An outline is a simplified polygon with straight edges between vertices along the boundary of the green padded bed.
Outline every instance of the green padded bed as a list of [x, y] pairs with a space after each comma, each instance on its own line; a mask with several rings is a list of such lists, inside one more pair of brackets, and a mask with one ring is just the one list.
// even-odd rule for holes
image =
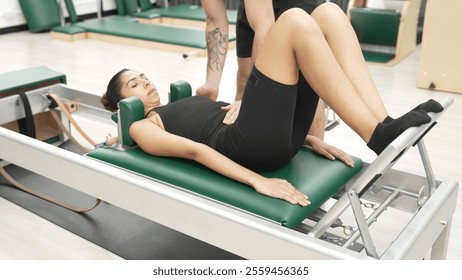
[[[356, 167], [352, 168], [337, 160], [332, 161], [315, 153], [307, 147], [303, 147], [290, 162], [277, 171], [262, 173], [263, 176], [282, 178], [290, 182], [309, 197], [311, 204], [306, 207], [291, 204], [285, 201], [273, 198], [259, 194], [251, 187], [223, 176], [193, 161], [175, 158], [151, 156], [135, 146], [124, 150], [119, 147], [103, 146], [90, 151], [87, 155], [88, 156], [133, 172], [210, 198], [269, 219], [288, 228], [294, 228], [331, 197], [351, 179], [362, 170], [363, 164], [359, 158], [353, 157]], [[143, 106], [140, 100], [132, 97], [120, 101], [119, 124], [121, 143], [129, 147], [135, 144], [129, 136], [128, 131], [131, 123], [144, 117]], [[182, 80], [170, 85], [170, 102], [186, 97], [191, 95], [191, 86]]]
[[[104, 35], [145, 41], [192, 48], [197, 49], [206, 50], [206, 43], [203, 29], [199, 30], [161, 25], [153, 25], [143, 24], [136, 21], [114, 17], [115, 18], [94, 19], [88, 20], [74, 24], [65, 26], [60, 26], [53, 29], [52, 32], [73, 35], [77, 33], [84, 33], [84, 32]], [[229, 38], [230, 42], [235, 41], [235, 35], [230, 33]]]
[[34, 67], [11, 72], [5, 73], [0, 74], [0, 94], [4, 93], [4, 94], [13, 92], [30, 90], [32, 88], [39, 86], [47, 85], [55, 83], [66, 83], [66, 75], [56, 71], [52, 70], [47, 67], [43, 66], [37, 66], [39, 67]]
[[[400, 21], [400, 14], [393, 10], [362, 8], [352, 8], [350, 11], [351, 22], [360, 43], [373, 46], [384, 46], [390, 48], [395, 48], [397, 44], [398, 33]], [[381, 63], [386, 63], [395, 57], [395, 53], [384, 52], [383, 48], [376, 47], [376, 50], [362, 50], [366, 61]]]
[[[97, 33], [128, 38], [150, 41], [197, 48], [206, 49], [206, 42], [203, 30], [184, 29], [175, 27], [155, 25], [148, 25], [130, 21], [107, 18], [108, 19], [100, 19], [88, 20], [84, 22], [75, 24], [74, 26], [82, 28], [87, 32]], [[229, 41], [235, 40], [235, 36], [230, 36]]]
[[279, 170], [262, 174], [268, 177], [278, 177], [289, 181], [300, 190], [309, 196], [311, 203], [308, 207], [293, 205], [285, 201], [268, 197], [258, 193], [248, 186], [222, 176], [199, 164], [192, 161], [174, 158], [150, 156], [138, 148], [124, 151], [109, 147], [102, 147], [89, 152], [87, 156], [115, 165], [134, 172], [208, 197], [272, 220], [286, 227], [294, 228], [326, 201], [362, 169], [362, 163], [358, 158], [354, 158], [356, 167], [350, 168], [339, 161], [331, 161], [315, 154], [309, 148], [302, 148], [296, 156], [285, 166]]
[[[206, 21], [206, 15], [204, 10], [201, 6], [195, 5], [180, 4], [180, 5], [171, 6], [162, 8], [157, 8], [151, 9], [136, 13], [131, 14], [131, 16], [142, 18], [147, 18], [149, 19], [159, 17], [157, 16], [172, 18], [188, 20]], [[228, 20], [230, 24], [236, 24], [237, 18], [237, 10], [227, 10]]]

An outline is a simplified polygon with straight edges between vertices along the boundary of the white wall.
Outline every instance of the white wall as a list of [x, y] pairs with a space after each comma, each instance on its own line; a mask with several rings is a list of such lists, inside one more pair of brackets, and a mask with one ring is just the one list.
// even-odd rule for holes
[[385, 0], [387, 1], [381, 0], [368, 0], [367, 5], [367, 6], [371, 8], [386, 9], [393, 9], [399, 12], [401, 11], [404, 4], [404, 1], [402, 0]]
[[[3, 28], [21, 25], [26, 24], [26, 21], [24, 17], [18, 0], [0, 0], [0, 29]], [[97, 11], [97, 0], [73, 0], [74, 5], [77, 13], [79, 15], [94, 13]], [[103, 4], [104, 10], [111, 10], [116, 9], [115, 0], [102, 0]], [[63, 3], [63, 7], [64, 15], [67, 16], [67, 11], [65, 7], [64, 0]]]

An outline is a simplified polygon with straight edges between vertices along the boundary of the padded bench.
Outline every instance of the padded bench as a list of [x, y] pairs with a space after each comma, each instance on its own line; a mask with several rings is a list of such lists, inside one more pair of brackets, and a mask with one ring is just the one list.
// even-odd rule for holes
[[[107, 146], [99, 147], [89, 152], [87, 156], [130, 171], [138, 175], [146, 176], [173, 186], [190, 191], [198, 194], [271, 220], [285, 227], [293, 229], [337, 192], [351, 179], [362, 170], [363, 164], [360, 159], [354, 157], [355, 167], [351, 168], [339, 161], [331, 161], [315, 153], [307, 147], [303, 147], [289, 163], [277, 171], [261, 173], [265, 176], [286, 179], [309, 197], [311, 205], [304, 207], [293, 205], [288, 202], [259, 194], [253, 188], [223, 176], [193, 161], [175, 158], [151, 156], [138, 148], [128, 134], [128, 129], [131, 123], [144, 117], [143, 110], [143, 105], [140, 100], [134, 97], [121, 100], [118, 120], [120, 139], [124, 146]], [[183, 81], [171, 84], [171, 92], [170, 103], [191, 93], [191, 87]], [[132, 146], [126, 149], [122, 147]]]
[[[204, 10], [201, 6], [195, 5], [180, 4], [178, 5], [160, 8], [155, 8], [146, 10], [139, 12], [129, 14], [141, 21], [139, 22], [152, 24], [153, 23], [163, 23], [176, 24], [186, 26], [190, 26], [203, 27], [206, 20], [206, 15]], [[230, 25], [235, 25], [237, 21], [237, 10], [227, 10], [228, 21]]]
[[[184, 53], [196, 52], [199, 55], [206, 56], [206, 46], [207, 48], [204, 32], [203, 30], [198, 30], [168, 26], [142, 24], [133, 20], [117, 18], [93, 19], [67, 26], [63, 26], [52, 29], [52, 35], [54, 38], [63, 39], [63, 35], [75, 35], [78, 30], [86, 33], [86, 38], [95, 39], [118, 43], [122, 43], [145, 47], [151, 47], [157, 49], [169, 51], [176, 51]], [[235, 35], [230, 35], [229, 40], [230, 44], [235, 41]]]
[[[417, 43], [417, 26], [421, 0], [391, 1], [388, 6], [385, 0], [383, 8], [370, 8], [367, 1], [363, 0], [351, 0], [348, 4], [347, 14], [349, 15], [352, 25], [356, 33], [362, 48], [365, 60], [369, 62], [383, 64], [391, 66], [397, 63], [415, 50]], [[398, 6], [396, 2], [401, 3]]]
[[22, 91], [24, 92], [32, 89], [39, 88], [49, 85], [59, 83], [66, 83], [66, 75], [62, 73], [52, 70], [47, 67], [43, 66], [39, 66], [37, 67], [33, 67], [6, 73], [0, 73], [0, 97], [2, 97], [16, 93]]
[[[67, 82], [65, 74], [52, 70], [44, 66], [39, 66], [0, 74], [0, 98], [4, 98], [15, 94], [22, 93], [35, 89], [40, 88], [59, 83], [65, 84]], [[33, 115], [32, 114], [31, 110], [24, 109], [25, 118], [18, 122], [15, 121], [2, 124], [1, 126], [17, 132], [22, 132], [30, 136], [35, 136], [35, 138], [50, 143], [55, 143], [60, 140], [59, 129], [49, 112], [44, 112]], [[24, 106], [24, 104], [19, 105]]]
[[385, 46], [392, 50], [388, 52], [382, 50], [386, 48], [373, 50], [363, 49], [363, 54], [366, 60], [371, 62], [386, 63], [395, 57], [395, 49], [397, 42], [398, 32], [400, 21], [400, 14], [393, 10], [372, 9], [364, 8], [354, 8], [350, 10], [351, 23], [360, 43], [373, 46]]

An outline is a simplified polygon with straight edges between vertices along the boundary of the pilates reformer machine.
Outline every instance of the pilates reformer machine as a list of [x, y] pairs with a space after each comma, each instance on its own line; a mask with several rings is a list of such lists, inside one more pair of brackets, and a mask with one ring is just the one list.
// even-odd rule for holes
[[347, 12], [362, 48], [363, 54], [366, 60], [371, 63], [378, 63], [391, 66], [399, 62], [415, 50], [417, 43], [419, 13], [421, 4], [421, 0], [397, 0], [391, 1], [383, 0], [380, 7], [370, 7], [367, 0], [350, 0], [348, 3]]
[[[431, 115], [432, 121], [428, 124], [407, 130], [393, 142], [371, 164], [354, 157], [355, 167], [351, 169], [338, 161], [331, 161], [315, 154], [307, 147], [301, 149], [291, 162], [279, 170], [264, 175], [287, 179], [309, 196], [312, 203], [309, 207], [300, 207], [256, 193], [253, 189], [217, 174], [194, 162], [180, 159], [155, 157], [141, 151], [127, 133], [130, 124], [143, 116], [142, 104], [135, 97], [122, 100], [119, 112], [115, 115], [103, 109], [99, 101], [99, 96], [70, 87], [62, 79], [54, 83], [27, 89], [21, 86], [11, 87], [8, 94], [2, 93], [0, 100], [0, 157], [2, 165], [11, 163], [61, 183], [69, 187], [127, 210], [183, 233], [248, 259], [445, 259], [453, 214], [456, 205], [458, 182], [435, 177], [423, 141], [425, 135], [453, 102], [450, 96], [438, 101], [446, 108], [443, 112]], [[72, 133], [76, 133], [64, 111], [71, 109], [74, 117], [118, 128], [119, 144], [98, 144], [83, 155], [59, 148], [60, 144], [69, 140], [65, 133], [57, 132], [58, 138], [53, 142], [36, 139], [6, 128], [5, 124], [25, 119], [27, 110], [33, 115], [48, 113], [53, 107], [60, 115], [61, 123]], [[373, 229], [374, 225], [380, 223], [383, 215], [392, 210], [408, 217], [385, 246], [379, 247]], [[393, 169], [394, 164], [413, 146], [417, 146], [424, 166], [424, 176]], [[191, 94], [191, 87], [187, 82], [180, 81], [170, 84], [170, 102]], [[57, 108], [49, 95], [57, 96], [65, 106]], [[345, 216], [354, 222], [351, 226], [344, 223]], [[28, 110], [22, 109], [25, 102], [29, 103]], [[17, 94], [20, 90], [27, 100]]]
[[[207, 52], [207, 47], [204, 29], [206, 16], [204, 10], [200, 6], [182, 5], [154, 9], [149, 1], [117, 0], [118, 15], [102, 17], [102, 7], [101, 2], [97, 0], [97, 18], [80, 21], [72, 0], [46, 0], [42, 1], [20, 0], [20, 5], [31, 32], [50, 31], [51, 37], [55, 39], [70, 41], [74, 41], [86, 39], [93, 39], [109, 42], [181, 53], [184, 58], [195, 56], [205, 56]], [[228, 48], [235, 48], [235, 34], [231, 32], [228, 36]], [[236, 15], [235, 11], [228, 11], [231, 20], [235, 22]], [[142, 18], [153, 20], [150, 25], [142, 22]], [[66, 24], [65, 11], [66, 11], [70, 22]], [[190, 28], [198, 25], [203, 28]], [[141, 11], [135, 16], [137, 10]]]
[[[186, 5], [168, 6], [161, 8], [153, 8], [149, 0], [143, 1], [121, 0], [116, 1], [118, 15], [105, 18], [102, 17], [102, 3], [98, 1], [97, 18], [81, 21], [76, 13], [72, 0], [64, 0], [70, 20], [69, 24], [64, 24], [63, 7], [62, 0], [59, 5], [61, 24], [52, 28], [50, 33], [53, 39], [72, 41], [90, 39], [157, 49], [182, 53], [184, 58], [192, 56], [206, 56], [207, 48], [204, 32], [206, 17], [204, 8], [193, 5]], [[233, 30], [228, 36], [229, 48], [235, 48], [235, 35]], [[231, 25], [235, 24], [237, 11], [228, 11]], [[23, 8], [26, 14], [29, 9]]]

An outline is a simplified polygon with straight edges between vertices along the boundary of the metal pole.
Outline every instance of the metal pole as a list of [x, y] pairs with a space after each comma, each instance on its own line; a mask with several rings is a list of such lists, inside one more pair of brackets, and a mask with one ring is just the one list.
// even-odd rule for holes
[[62, 0], [58, 0], [58, 4], [60, 16], [60, 20], [61, 26], [64, 26], [65, 25], [65, 21], [62, 4]]
[[101, 19], [102, 15], [102, 0], [98, 0], [96, 1], [97, 3], [97, 18], [100, 19]]

